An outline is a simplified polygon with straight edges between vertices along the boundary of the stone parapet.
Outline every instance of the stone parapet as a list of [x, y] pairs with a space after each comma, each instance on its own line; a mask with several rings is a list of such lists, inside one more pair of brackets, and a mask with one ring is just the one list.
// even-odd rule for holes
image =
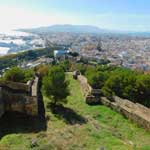
[[90, 85], [88, 83], [87, 78], [82, 75], [78, 75], [78, 79], [80, 83], [83, 93], [86, 98], [87, 94], [88, 96], [90, 92], [91, 94], [92, 89]]
[[[78, 78], [79, 81], [85, 97], [86, 97], [86, 102], [89, 104], [95, 104], [99, 103], [99, 102], [108, 107], [109, 107], [114, 110], [120, 113], [126, 117], [127, 118], [136, 123], [140, 126], [150, 131], [150, 109], [140, 104], [136, 103], [134, 103], [126, 99], [121, 99], [123, 98], [117, 97], [118, 96], [113, 97], [113, 101], [110, 100], [105, 97], [100, 97], [97, 93], [100, 90], [94, 90], [88, 83], [86, 77], [79, 75]], [[96, 96], [92, 93], [96, 93]]]
[[38, 115], [38, 98], [39, 98], [38, 94], [40, 94], [38, 89], [39, 87], [39, 79], [40, 78], [36, 77], [35, 78], [31, 83], [33, 84], [27, 84], [12, 82], [8, 82], [4, 81], [0, 82], [0, 118], [5, 112], [10, 111], [8, 112], [13, 111], [24, 113], [29, 115], [36, 116]]
[[114, 98], [114, 102], [112, 102], [105, 97], [101, 97], [101, 103], [105, 105], [122, 114], [127, 118], [133, 121], [144, 128], [148, 130], [150, 130], [150, 109], [140, 104], [131, 102], [131, 101], [120, 98], [115, 96]]
[[26, 93], [30, 92], [30, 88], [29, 85], [22, 83], [15, 82], [5, 81], [0, 81], [0, 87], [8, 88], [12, 90], [16, 91], [20, 92], [18, 91], [23, 92], [28, 92]]

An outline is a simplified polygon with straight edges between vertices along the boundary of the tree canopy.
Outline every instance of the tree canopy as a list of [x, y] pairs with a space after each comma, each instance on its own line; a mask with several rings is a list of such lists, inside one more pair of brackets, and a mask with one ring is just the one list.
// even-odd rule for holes
[[18, 67], [14, 67], [9, 70], [5, 72], [4, 76], [4, 80], [8, 81], [19, 82], [27, 82], [27, 81], [32, 79], [34, 77], [34, 73], [33, 70], [27, 69], [29, 70], [24, 70]]
[[48, 75], [46, 75], [43, 79], [43, 90], [46, 96], [50, 99], [51, 103], [53, 103], [55, 105], [59, 103], [66, 103], [67, 101], [66, 99], [69, 94], [68, 83], [65, 78], [65, 73], [63, 69], [61, 67], [57, 66], [54, 66], [49, 69]]
[[100, 66], [98, 65], [97, 67], [90, 69], [92, 68], [88, 68], [86, 71], [86, 76], [90, 85], [94, 88], [99, 89], [102, 91], [103, 95], [109, 98], [111, 98], [115, 95], [116, 95], [123, 98], [128, 99], [134, 102], [137, 102], [149, 107], [150, 105], [150, 75], [143, 74], [142, 72], [139, 72], [131, 70], [126, 68], [112, 67], [104, 66]]

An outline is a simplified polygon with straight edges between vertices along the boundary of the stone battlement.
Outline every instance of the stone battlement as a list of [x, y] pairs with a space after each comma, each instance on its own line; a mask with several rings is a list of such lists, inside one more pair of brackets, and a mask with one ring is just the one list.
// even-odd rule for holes
[[38, 77], [34, 77], [36, 78], [32, 81], [28, 82], [28, 84], [14, 82], [6, 81], [0, 81], [0, 118], [5, 112], [10, 111], [14, 111], [24, 113], [29, 115], [36, 116], [38, 115], [38, 97], [39, 79]]
[[92, 89], [90, 85], [88, 83], [87, 78], [81, 75], [78, 75], [77, 79], [79, 80], [81, 87], [83, 90], [82, 89], [84, 96], [90, 95], [88, 94], [91, 93]]
[[150, 109], [140, 104], [131, 102], [131, 101], [117, 97], [116, 95], [114, 98], [114, 102], [112, 102], [106, 98], [104, 97], [101, 98], [101, 103], [105, 105], [122, 114], [129, 119], [135, 122], [139, 125], [143, 127], [148, 130], [150, 130]]
[[26, 92], [26, 93], [30, 92], [30, 90], [29, 85], [22, 83], [13, 82], [7, 81], [0, 81], [0, 87], [5, 88], [19, 92], [18, 91]]

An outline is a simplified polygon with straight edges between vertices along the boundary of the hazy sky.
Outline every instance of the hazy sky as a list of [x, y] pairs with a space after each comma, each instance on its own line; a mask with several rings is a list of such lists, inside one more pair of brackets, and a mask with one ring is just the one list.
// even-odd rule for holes
[[146, 31], [150, 31], [150, 0], [0, 0], [0, 31], [15, 28], [25, 28], [32, 27], [45, 26], [55, 24], [70, 24], [91, 25], [95, 25], [101, 28], [109, 29], [128, 30]]

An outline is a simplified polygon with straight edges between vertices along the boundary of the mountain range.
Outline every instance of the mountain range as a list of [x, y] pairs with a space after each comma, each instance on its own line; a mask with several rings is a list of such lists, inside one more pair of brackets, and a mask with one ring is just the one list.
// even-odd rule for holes
[[26, 29], [20, 29], [16, 31], [20, 31], [34, 33], [38, 34], [51, 33], [57, 33], [61, 32], [68, 33], [87, 33], [104, 34], [124, 34], [136, 36], [148, 36], [148, 37], [150, 36], [150, 32], [141, 32], [135, 31], [137, 32], [133, 31], [122, 31], [103, 29], [96, 26], [84, 25], [72, 25], [67, 24], [63, 25], [55, 25], [42, 27]]
[[63, 32], [78, 33], [107, 33], [108, 31], [109, 30], [102, 29], [98, 27], [94, 26], [86, 25], [53, 25], [51, 26], [43, 27], [28, 29], [19, 29], [19, 31], [29, 32], [36, 33], [43, 33], [58, 32]]

